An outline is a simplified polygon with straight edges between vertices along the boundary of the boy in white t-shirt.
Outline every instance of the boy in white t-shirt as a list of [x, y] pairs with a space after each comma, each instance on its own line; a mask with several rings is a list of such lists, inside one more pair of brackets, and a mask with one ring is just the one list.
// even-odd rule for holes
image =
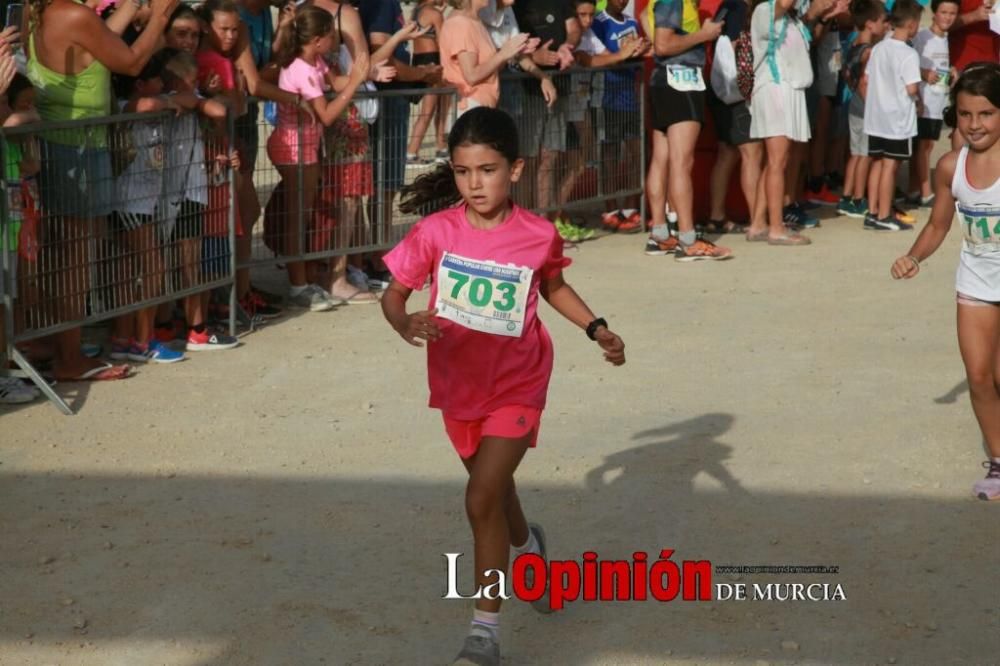
[[930, 181], [930, 156], [935, 143], [939, 140], [943, 123], [943, 112], [947, 104], [953, 73], [950, 64], [948, 34], [959, 14], [959, 0], [933, 0], [931, 6], [933, 13], [933, 21], [930, 27], [920, 30], [913, 42], [913, 47], [919, 53], [921, 76], [920, 89], [922, 108], [918, 121], [917, 144], [914, 156], [910, 163], [909, 194], [907, 203], [928, 208], [932, 206], [934, 198]]
[[864, 119], [864, 129], [869, 138], [868, 149], [872, 164], [868, 182], [869, 212], [865, 218], [864, 229], [895, 231], [912, 229], [912, 225], [899, 221], [893, 213], [893, 195], [900, 162], [911, 158], [912, 152], [912, 141], [917, 132], [918, 86], [921, 80], [919, 54], [907, 44], [918, 32], [922, 7], [913, 0], [897, 0], [890, 14], [892, 33], [873, 48], [866, 69], [868, 80]]

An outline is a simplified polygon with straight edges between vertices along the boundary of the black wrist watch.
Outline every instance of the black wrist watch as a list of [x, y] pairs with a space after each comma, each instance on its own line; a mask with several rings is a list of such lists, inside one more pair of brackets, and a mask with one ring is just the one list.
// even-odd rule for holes
[[598, 327], [608, 327], [607, 321], [603, 318], [599, 318], [592, 320], [588, 325], [586, 329], [586, 334], [590, 340], [596, 340], [596, 332]]

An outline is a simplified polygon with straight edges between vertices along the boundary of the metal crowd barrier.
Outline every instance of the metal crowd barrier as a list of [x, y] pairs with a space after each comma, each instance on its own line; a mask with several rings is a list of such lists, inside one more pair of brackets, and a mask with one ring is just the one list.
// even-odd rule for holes
[[123, 331], [132, 331], [138, 323], [135, 313], [232, 283], [235, 266], [231, 250], [235, 235], [232, 200], [233, 174], [227, 160], [229, 127], [203, 133], [196, 116], [167, 113], [129, 114], [94, 120], [54, 123], [34, 123], [0, 130], [0, 159], [6, 195], [0, 198], [0, 251], [6, 359], [17, 364], [64, 413], [72, 412], [14, 345], [110, 319]]
[[589, 69], [572, 68], [563, 72], [549, 73], [560, 96], [552, 107], [546, 105], [537, 79], [524, 73], [505, 72], [501, 79], [500, 107], [513, 116], [519, 128], [521, 154], [526, 160], [527, 169], [514, 190], [515, 202], [540, 214], [571, 210], [593, 209], [618, 200], [634, 199], [636, 205], [609, 206], [613, 208], [638, 208], [644, 215], [645, 155], [645, 111], [646, 83], [641, 64], [628, 63], [609, 67]]
[[[108, 319], [121, 318], [218, 287], [230, 288], [230, 332], [240, 311], [235, 297], [241, 271], [299, 261], [312, 262], [310, 270], [332, 270], [328, 259], [390, 249], [420, 217], [399, 212], [397, 192], [446, 158], [447, 137], [457, 110], [456, 90], [447, 86], [365, 92], [328, 128], [299, 120], [293, 132], [276, 128], [276, 105], [250, 99], [247, 114], [218, 127], [187, 114], [160, 113], [119, 115], [104, 119], [57, 123], [36, 123], [0, 130], [0, 155], [7, 197], [0, 197], [0, 291], [3, 296], [5, 345], [0, 347], [64, 413], [70, 410], [14, 345]], [[561, 98], [547, 108], [534, 78], [508, 71], [502, 78], [500, 103], [517, 121], [527, 170], [513, 193], [518, 205], [543, 213], [594, 207], [604, 202], [635, 197], [641, 210], [645, 174], [644, 111], [645, 82], [638, 65], [599, 69], [575, 69], [551, 74]], [[240, 169], [232, 169], [228, 159], [234, 150], [240, 154]]]

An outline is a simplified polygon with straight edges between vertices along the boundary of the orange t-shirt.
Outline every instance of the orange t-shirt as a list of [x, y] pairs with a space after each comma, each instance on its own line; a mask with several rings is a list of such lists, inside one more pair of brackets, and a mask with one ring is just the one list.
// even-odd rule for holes
[[438, 40], [444, 79], [458, 89], [462, 102], [470, 98], [482, 106], [496, 107], [499, 100], [499, 81], [498, 72], [494, 73], [476, 85], [469, 84], [465, 78], [458, 60], [458, 55], [463, 52], [470, 52], [476, 56], [479, 65], [493, 57], [497, 51], [482, 22], [459, 14], [453, 14], [444, 21]]

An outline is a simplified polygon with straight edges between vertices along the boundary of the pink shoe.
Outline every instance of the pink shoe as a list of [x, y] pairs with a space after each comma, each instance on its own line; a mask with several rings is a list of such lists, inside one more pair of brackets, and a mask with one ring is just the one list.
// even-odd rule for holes
[[978, 481], [974, 484], [974, 493], [980, 500], [993, 500], [1000, 499], [1000, 462], [992, 460], [983, 462], [983, 467], [989, 468], [985, 479]]

